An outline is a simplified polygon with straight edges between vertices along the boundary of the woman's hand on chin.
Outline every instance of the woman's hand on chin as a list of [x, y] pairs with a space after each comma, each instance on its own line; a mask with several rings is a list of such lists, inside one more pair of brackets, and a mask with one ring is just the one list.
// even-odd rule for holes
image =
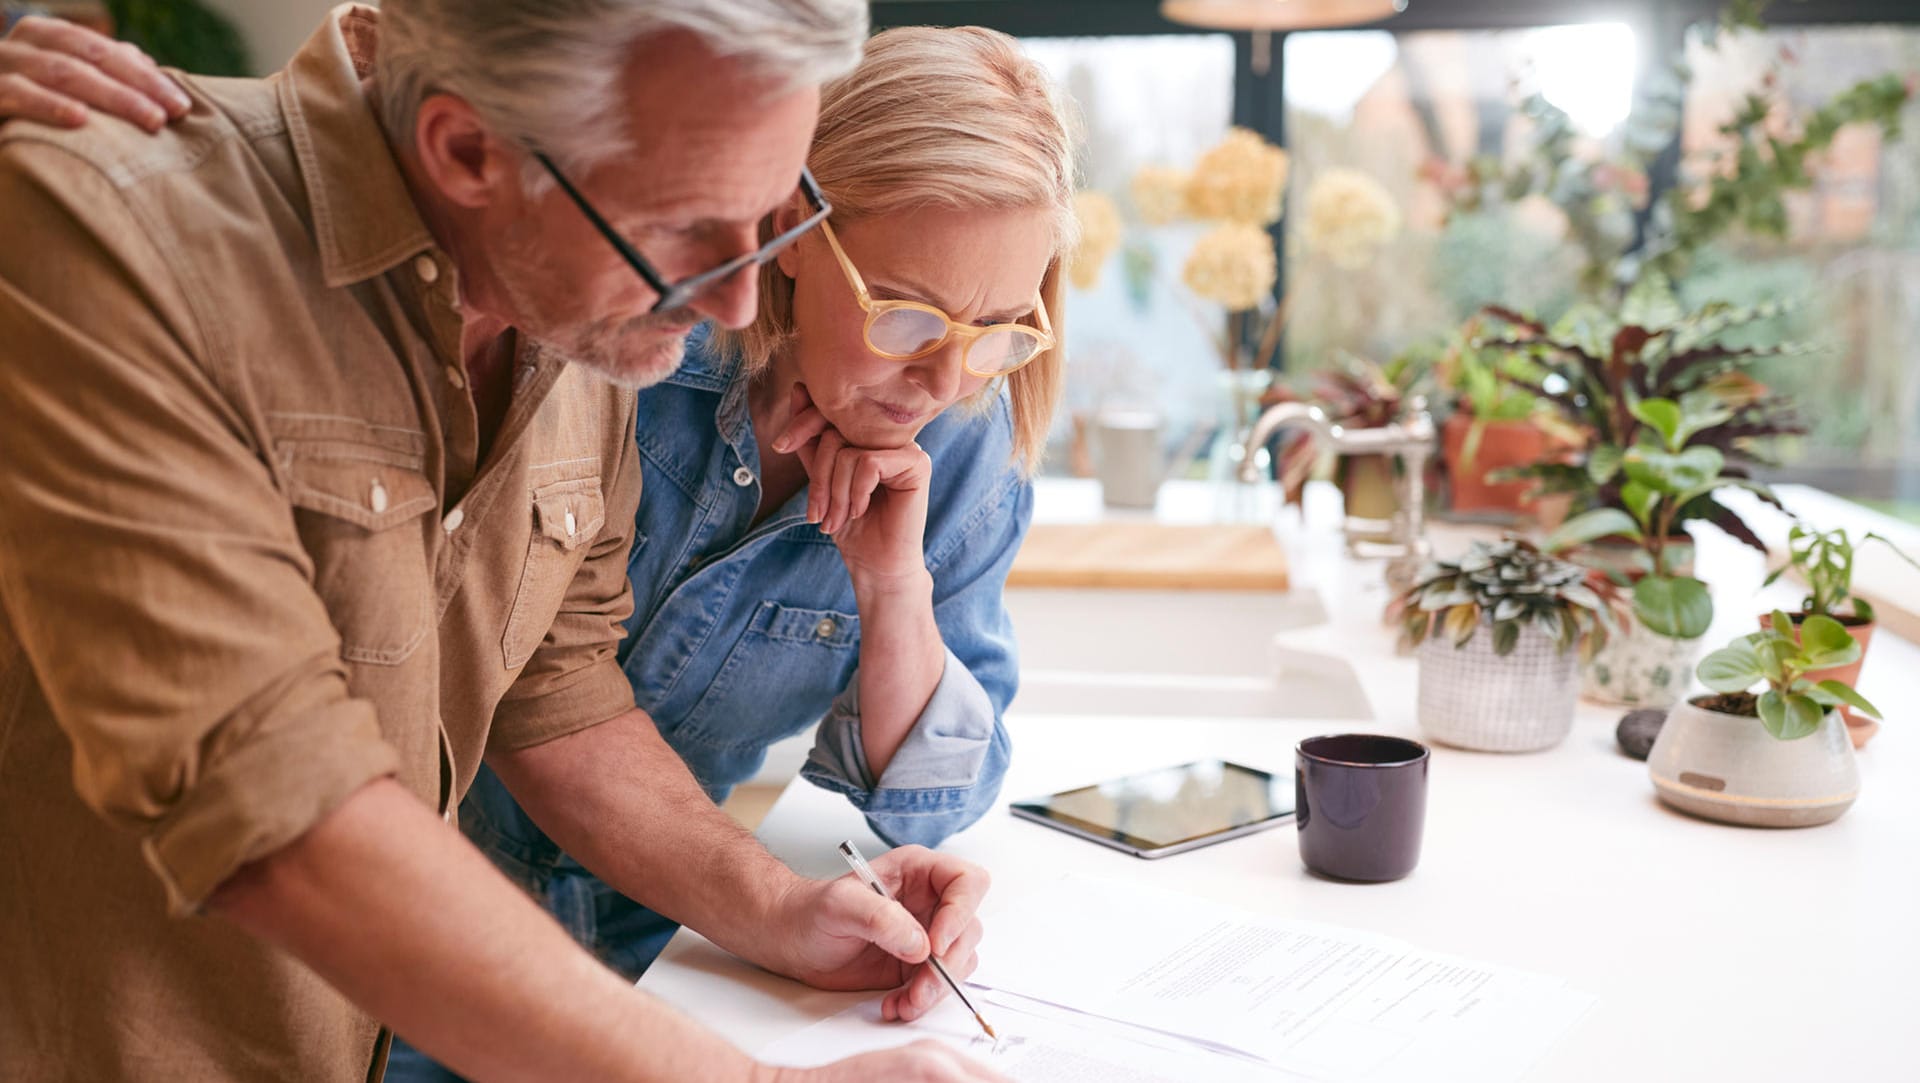
[[916, 442], [895, 448], [873, 449], [851, 445], [815, 406], [802, 385], [793, 387], [789, 421], [771, 445], [775, 451], [795, 453], [809, 476], [807, 518], [834, 539], [858, 588], [918, 587], [925, 580], [924, 539], [932, 461]]

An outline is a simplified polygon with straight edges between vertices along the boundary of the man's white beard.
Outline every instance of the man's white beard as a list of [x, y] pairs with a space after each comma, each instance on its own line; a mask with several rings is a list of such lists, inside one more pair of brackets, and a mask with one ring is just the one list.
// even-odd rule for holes
[[549, 352], [617, 386], [632, 390], [650, 387], [673, 375], [685, 358], [685, 336], [668, 337], [651, 332], [653, 325], [687, 323], [684, 312], [597, 321], [584, 325], [557, 318], [534, 301], [534, 291], [522, 287], [521, 271], [535, 275], [538, 261], [531, 257], [533, 249], [516, 230], [505, 239], [495, 275], [521, 323], [520, 332]]

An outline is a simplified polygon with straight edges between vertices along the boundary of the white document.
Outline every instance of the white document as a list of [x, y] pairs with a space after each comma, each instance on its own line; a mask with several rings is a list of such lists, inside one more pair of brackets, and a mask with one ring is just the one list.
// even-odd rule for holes
[[950, 998], [926, 1018], [909, 1024], [883, 1022], [878, 997], [757, 1051], [765, 1062], [804, 1068], [929, 1038], [942, 1042], [1019, 1083], [1307, 1083], [1307, 1077], [1112, 1023], [981, 990], [968, 993], [1002, 1036], [998, 1042], [989, 1041], [966, 1011]]
[[1553, 978], [1431, 953], [1374, 934], [1266, 916], [1124, 884], [1067, 878], [996, 909], [973, 984], [1232, 1051], [1310, 1078], [1345, 1081], [1517, 1079], [1593, 1002]]

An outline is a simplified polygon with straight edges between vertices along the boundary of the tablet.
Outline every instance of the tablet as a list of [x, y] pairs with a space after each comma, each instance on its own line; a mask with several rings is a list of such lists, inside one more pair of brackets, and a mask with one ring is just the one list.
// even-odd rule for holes
[[1294, 811], [1293, 776], [1280, 776], [1225, 761], [1209, 760], [1156, 770], [1011, 804], [1013, 814], [1143, 858], [1157, 858], [1275, 827], [1292, 818]]

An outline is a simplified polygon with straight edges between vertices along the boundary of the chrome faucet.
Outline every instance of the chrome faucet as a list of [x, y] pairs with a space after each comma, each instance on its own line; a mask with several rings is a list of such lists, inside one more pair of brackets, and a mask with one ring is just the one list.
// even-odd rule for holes
[[1268, 408], [1257, 418], [1245, 442], [1238, 472], [1240, 482], [1251, 484], [1262, 480], [1254, 454], [1284, 428], [1305, 428], [1313, 439], [1339, 455], [1398, 455], [1405, 465], [1395, 478], [1396, 507], [1389, 532], [1391, 540], [1384, 554], [1390, 558], [1386, 571], [1387, 583], [1398, 592], [1412, 584], [1431, 553], [1424, 531], [1424, 470], [1435, 443], [1435, 428], [1424, 397], [1417, 396], [1409, 400], [1404, 420], [1379, 428], [1351, 429], [1332, 421], [1317, 405], [1285, 401]]

